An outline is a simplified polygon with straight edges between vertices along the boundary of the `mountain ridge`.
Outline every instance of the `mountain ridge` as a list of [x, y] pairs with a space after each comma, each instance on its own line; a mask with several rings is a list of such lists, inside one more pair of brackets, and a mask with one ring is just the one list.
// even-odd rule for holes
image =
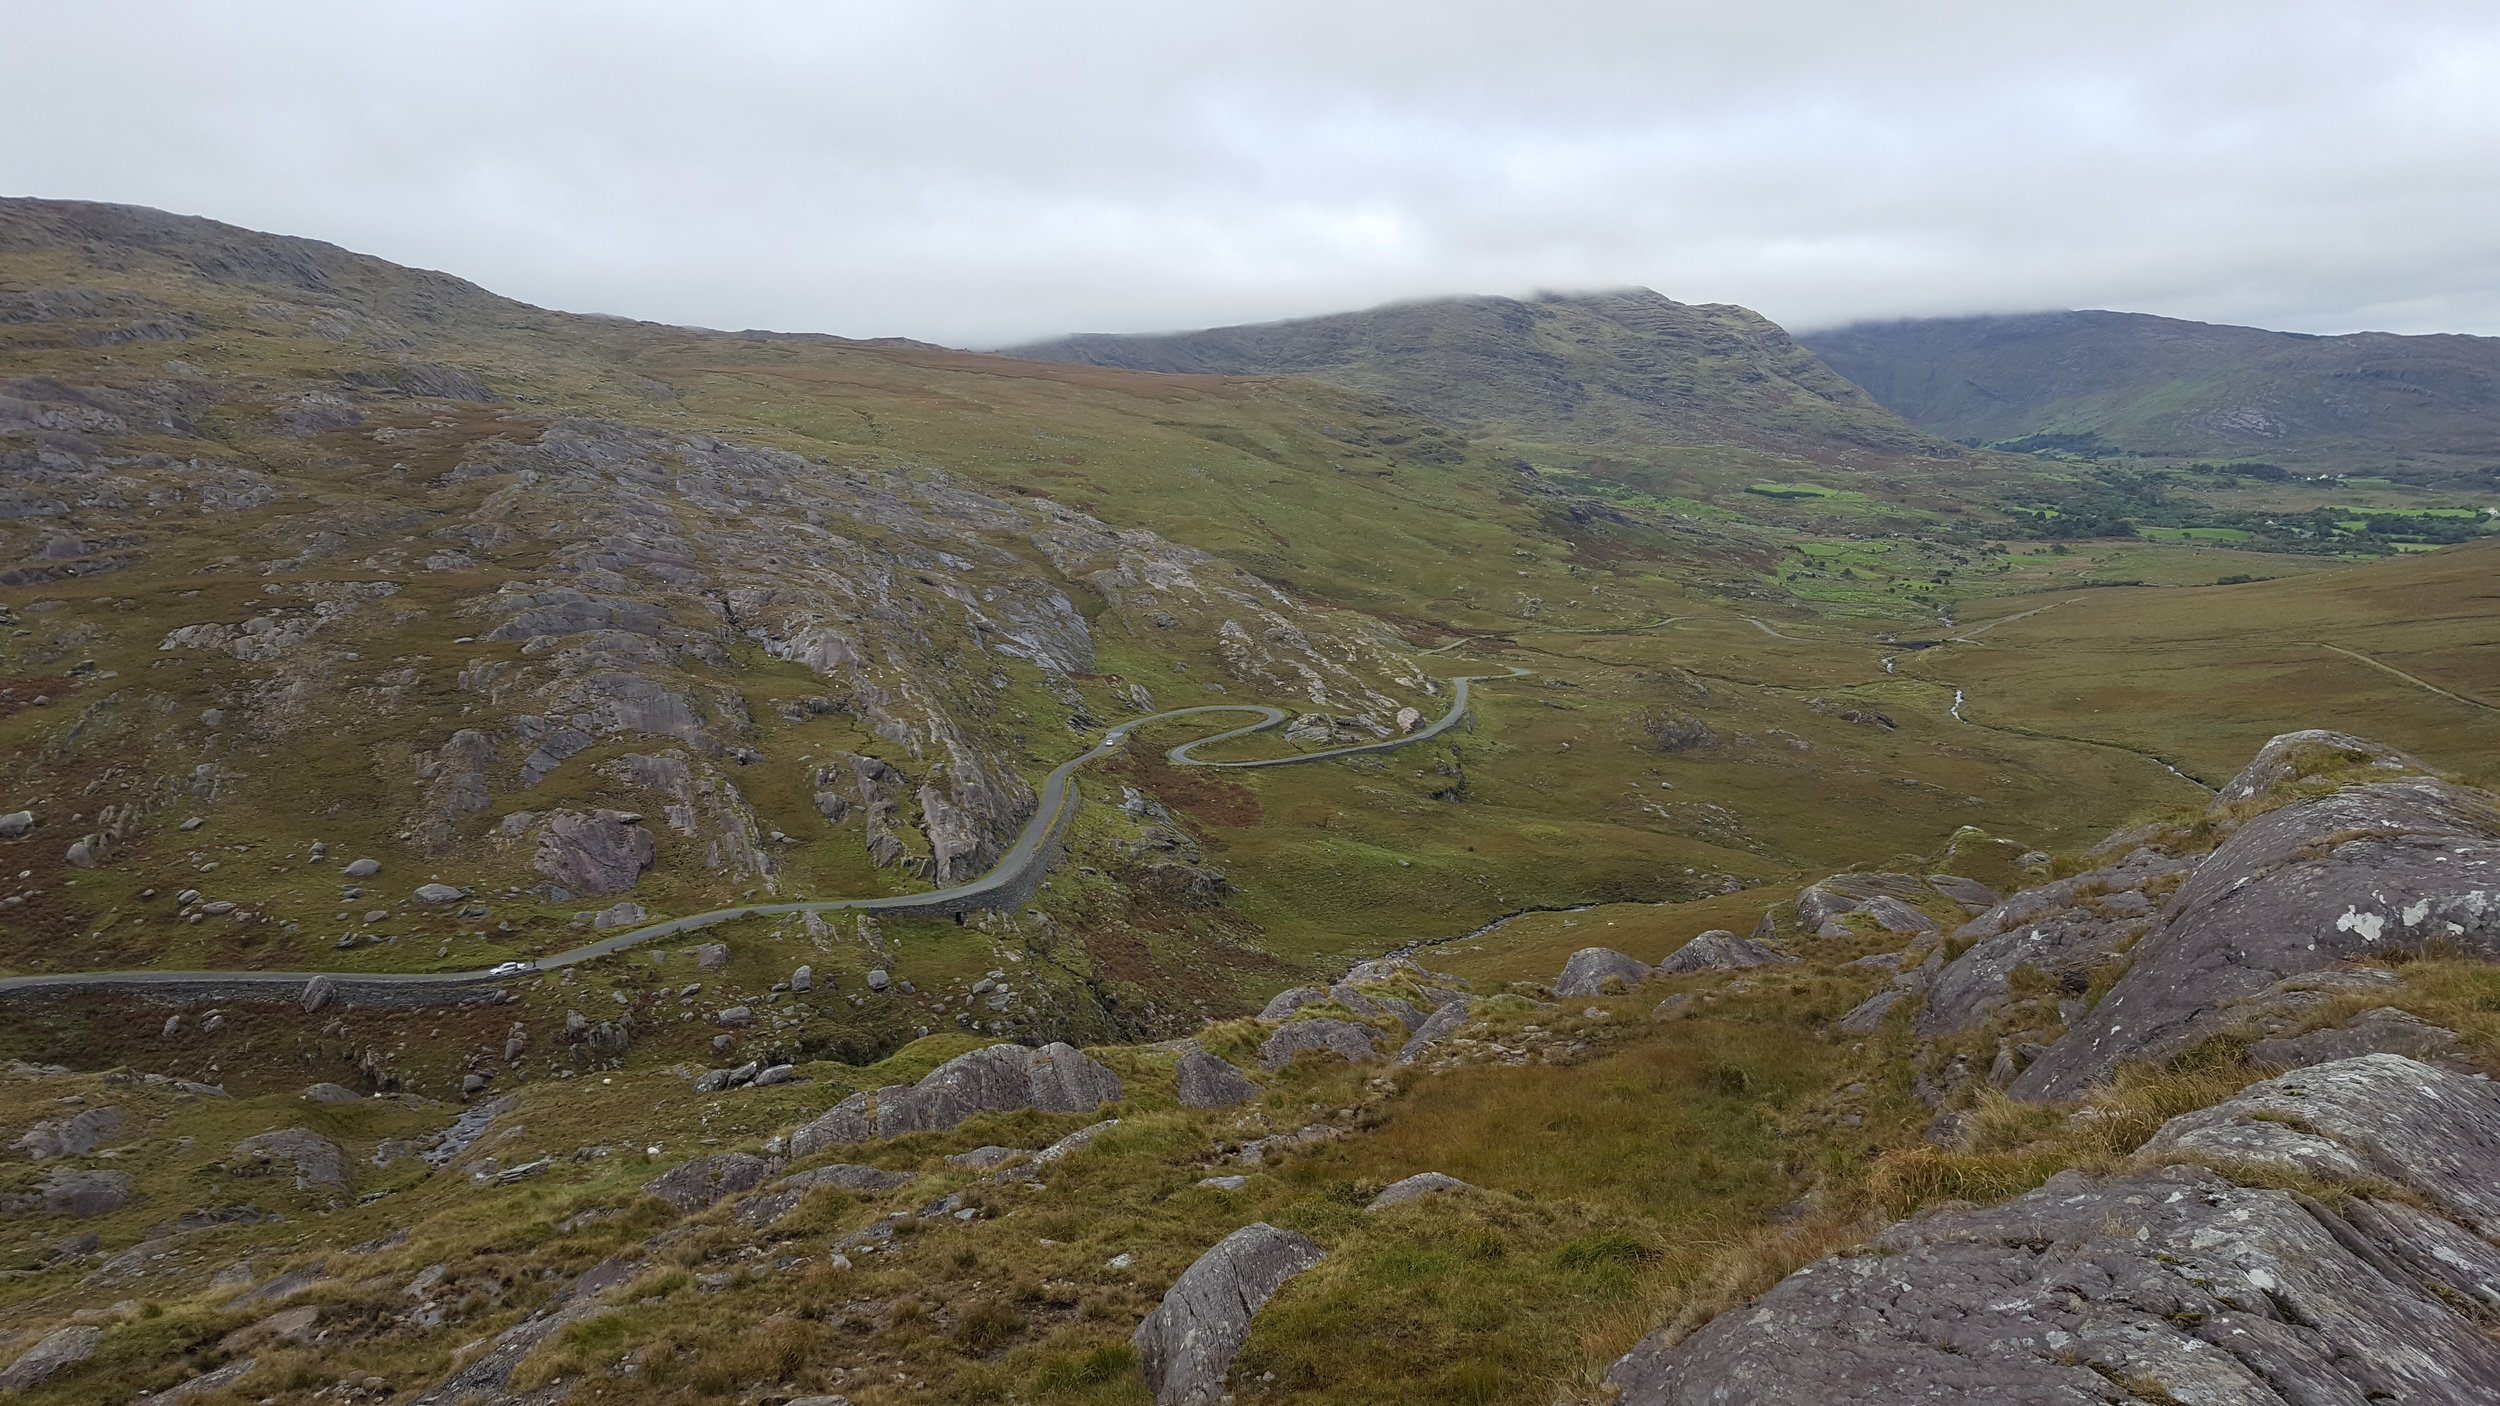
[[1533, 444], [1569, 441], [1632, 448], [1655, 444], [1736, 443], [1827, 463], [1858, 457], [1954, 458], [1960, 450], [1910, 428], [1760, 314], [1731, 304], [1683, 304], [1644, 287], [1519, 298], [1480, 295], [1403, 301], [1350, 312], [1166, 334], [1083, 334], [1002, 348], [998, 355], [1165, 372], [1302, 376], [1383, 396], [1473, 431]]
[[1914, 425], [1965, 442], [2004, 445], [2037, 436], [2150, 457], [2276, 460], [2313, 471], [2377, 472], [2428, 482], [2500, 474], [2500, 339], [2459, 334], [2305, 334], [2100, 310], [1863, 322], [1799, 337], [1799, 342]]

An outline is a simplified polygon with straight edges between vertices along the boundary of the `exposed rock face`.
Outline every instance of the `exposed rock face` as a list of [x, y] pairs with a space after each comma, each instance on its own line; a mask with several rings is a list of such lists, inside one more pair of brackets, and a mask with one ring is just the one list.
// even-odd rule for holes
[[1606, 994], [1608, 981], [1618, 982], [1625, 989], [1636, 986], [1650, 975], [1650, 966], [1623, 953], [1602, 947], [1589, 947], [1572, 953], [1554, 986], [1555, 995], [1563, 997], [1585, 997]]
[[1437, 1172], [1423, 1172], [1405, 1178], [1388, 1186], [1366, 1205], [1365, 1212], [1376, 1212], [1438, 1193], [1471, 1189], [1469, 1184], [1460, 1179]]
[[805, 1157], [820, 1149], [909, 1132], [953, 1128], [976, 1113], [1034, 1108], [1062, 1112], [1088, 1112], [1120, 1097], [1119, 1076], [1065, 1043], [1054, 1043], [1035, 1050], [1006, 1043], [972, 1051], [944, 1063], [913, 1086], [893, 1086], [853, 1094], [791, 1135], [791, 1156]]
[[2278, 1168], [2329, 1180], [2381, 1179], [2409, 1188], [2437, 1208], [2500, 1245], [2500, 1086], [2393, 1054], [2382, 1053], [2325, 1063], [2253, 1085], [2219, 1104], [2172, 1119], [2143, 1147], [2145, 1156]]
[[2060, 1100], [2105, 1077], [2122, 1058], [2159, 1056], [2222, 1028], [2231, 1005], [2283, 979], [2352, 958], [2383, 958], [2438, 942], [2489, 957], [2500, 956], [2500, 815], [2484, 795], [2434, 780], [2408, 778], [2347, 785], [2327, 795], [2294, 799], [2245, 823], [2197, 867], [2168, 904], [2161, 928], [2138, 943], [2128, 971], [2097, 1006], [2010, 1086], [2016, 1097]]
[[[2449, 1406], [2500, 1400], [2500, 1347], [2444, 1299], [2453, 1273], [2500, 1286], [2500, 1252], [2471, 1236], [2380, 1216], [2353, 1222], [2286, 1192], [2241, 1188], [2194, 1167], [2097, 1180], [2070, 1171], [1998, 1209], [1943, 1211], [1902, 1223], [1878, 1236], [1869, 1252], [1832, 1257], [1791, 1275], [1749, 1307], [1726, 1313], [1679, 1346], [1646, 1342], [1609, 1371], [1625, 1406], [1784, 1403], [1811, 1406], [1912, 1401], [2115, 1403], [2151, 1400], [2228, 1403], [2404, 1401]], [[2443, 1251], [2467, 1263], [2438, 1274], [2418, 1266]]]
[[1226, 1373], [1249, 1334], [1252, 1319], [1287, 1279], [1319, 1264], [1325, 1253], [1310, 1238], [1261, 1222], [1234, 1231], [1199, 1258], [1177, 1279], [1156, 1309], [1143, 1320], [1132, 1336], [1141, 1370], [1157, 1406], [1216, 1406], [1222, 1397]]
[[1261, 1067], [1272, 1071], [1283, 1067], [1302, 1053], [1315, 1051], [1331, 1054], [1354, 1063], [1365, 1063], [1380, 1058], [1371, 1027], [1340, 1019], [1312, 1018], [1283, 1024], [1259, 1046]]
[[1740, 937], [1728, 930], [1711, 930], [1701, 934], [1661, 961], [1654, 970], [1659, 976], [1706, 970], [1731, 970], [1794, 963], [1797, 959], [1767, 944]]
[[1927, 895], [1930, 886], [1917, 875], [1890, 873], [1851, 873], [1832, 876], [1804, 889], [1796, 902], [1799, 925], [1810, 931], [1817, 931], [1849, 914], [1863, 910], [1874, 898], [1887, 897], [1902, 905]]
[[56, 1329], [0, 1372], [0, 1391], [17, 1391], [30, 1389], [57, 1373], [84, 1362], [93, 1355], [104, 1335], [101, 1328], [88, 1325], [75, 1325]]
[[237, 1176], [258, 1176], [284, 1171], [297, 1189], [344, 1190], [348, 1184], [344, 1155], [336, 1144], [304, 1128], [278, 1130], [248, 1138], [234, 1145], [227, 1161], [227, 1170]]
[[1181, 1057], [1177, 1065], [1179, 1101], [1186, 1107], [1209, 1109], [1235, 1106], [1256, 1095], [1259, 1087], [1239, 1070], [1227, 1062], [1201, 1050], [1191, 1050]]
[[1997, 1013], [2011, 998], [2010, 980], [2015, 969], [2028, 966], [2053, 979], [2064, 992], [2077, 995], [2086, 990], [2097, 967], [2123, 959], [2129, 948], [2157, 925], [2157, 904], [2145, 891], [2165, 887], [2196, 868], [2193, 861], [2173, 858], [2153, 849], [2136, 848], [2117, 863], [2077, 876], [2028, 889], [2006, 898], [1958, 929], [1954, 937], [1974, 944], [1939, 973], [1917, 1026], [1922, 1037], [1933, 1038], [1971, 1028]]
[[638, 814], [603, 809], [587, 814], [570, 810], [551, 811], [543, 820], [531, 868], [576, 895], [602, 895], [629, 890], [656, 858], [656, 843]]
[[2217, 793], [2219, 806], [2251, 800], [2327, 766], [2363, 766], [2395, 773], [2427, 774], [2431, 769], [2404, 752], [2346, 733], [2321, 728], [2277, 735], [2268, 741], [2244, 768]]
[[701, 1157], [673, 1168], [644, 1184], [643, 1191], [688, 1214], [711, 1206], [725, 1197], [760, 1186], [773, 1168], [765, 1159], [747, 1153], [727, 1153]]

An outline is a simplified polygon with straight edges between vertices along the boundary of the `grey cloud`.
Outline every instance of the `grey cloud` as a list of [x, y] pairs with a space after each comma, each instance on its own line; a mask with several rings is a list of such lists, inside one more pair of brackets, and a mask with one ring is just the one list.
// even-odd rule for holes
[[1177, 327], [1304, 313], [1438, 293], [1646, 283], [1679, 298], [1743, 302], [1799, 328], [1857, 317], [2104, 305], [2301, 329], [2500, 330], [2500, 12], [2483, 3], [1820, 3], [816, 5], [87, 5], [58, 0], [15, 7], [12, 47], [48, 61], [18, 65], [1, 103], [0, 179], [10, 192], [133, 201], [329, 239], [558, 306], [718, 326], [767, 326], [989, 345], [1049, 332]]

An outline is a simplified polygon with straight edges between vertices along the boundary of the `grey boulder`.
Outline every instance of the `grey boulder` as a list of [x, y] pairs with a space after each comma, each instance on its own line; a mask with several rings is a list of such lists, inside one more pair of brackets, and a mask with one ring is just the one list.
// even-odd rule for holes
[[1325, 1253], [1310, 1238], [1261, 1222], [1237, 1230], [1219, 1242], [1185, 1270], [1132, 1335], [1141, 1371], [1157, 1406], [1216, 1406], [1223, 1398], [1226, 1373], [1248, 1336], [1253, 1318], [1286, 1280], [1321, 1263]]
[[1366, 1205], [1365, 1212], [1377, 1212], [1433, 1194], [1471, 1189], [1470, 1184], [1440, 1172], [1424, 1172], [1407, 1177], [1388, 1186]]
[[81, 1364], [93, 1355], [103, 1336], [102, 1328], [89, 1325], [75, 1325], [55, 1330], [0, 1372], [0, 1391], [17, 1391], [30, 1389], [62, 1370]]
[[1280, 1021], [1288, 1019], [1296, 1012], [1308, 1006], [1323, 1004], [1332, 999], [1329, 988], [1314, 986], [1297, 986], [1277, 993], [1261, 1010], [1259, 1017], [1262, 1021]]
[[345, 877], [357, 879], [371, 877], [380, 873], [382, 867], [378, 860], [370, 858], [360, 858], [351, 862], [342, 868], [341, 872]]
[[428, 883], [417, 887], [412, 896], [416, 902], [425, 907], [443, 907], [460, 901], [466, 897], [466, 891], [450, 885], [439, 883]]
[[37, 820], [31, 810], [21, 810], [0, 816], [0, 838], [17, 838], [31, 832]]
[[1379, 1058], [1371, 1027], [1340, 1019], [1312, 1018], [1286, 1023], [1270, 1034], [1257, 1051], [1263, 1068], [1274, 1072], [1305, 1052], [1329, 1053], [1353, 1063], [1364, 1063]]
[[1575, 952], [1567, 961], [1553, 988], [1556, 995], [1563, 997], [1588, 997], [1607, 994], [1607, 982], [1617, 982], [1625, 989], [1636, 986], [1651, 974], [1650, 966], [1621, 952], [1601, 947], [1589, 947]]
[[128, 1174], [117, 1171], [89, 1171], [60, 1167], [52, 1171], [40, 1189], [46, 1211], [84, 1219], [113, 1213], [127, 1207], [135, 1197], [134, 1181]]
[[1256, 1095], [1259, 1087], [1238, 1069], [1227, 1062], [1201, 1050], [1190, 1050], [1177, 1063], [1179, 1101], [1186, 1107], [1205, 1109], [1233, 1107]]
[[1709, 970], [1734, 970], [1794, 963], [1797, 959], [1767, 944], [1738, 936], [1729, 930], [1710, 930], [1699, 935], [1660, 962], [1654, 970], [1659, 976]]
[[643, 1191], [687, 1214], [710, 1206], [730, 1195], [756, 1188], [773, 1170], [764, 1159], [747, 1153], [723, 1153], [698, 1158], [668, 1170], [644, 1184]]
[[63, 1120], [38, 1123], [16, 1141], [14, 1148], [35, 1160], [64, 1156], [84, 1156], [112, 1137], [118, 1136], [123, 1126], [123, 1114], [116, 1105], [84, 1110]]
[[297, 1128], [274, 1131], [245, 1139], [231, 1149], [226, 1170], [237, 1176], [260, 1176], [284, 1172], [297, 1190], [318, 1189], [342, 1190], [348, 1185], [345, 1156], [336, 1144], [306, 1129]]

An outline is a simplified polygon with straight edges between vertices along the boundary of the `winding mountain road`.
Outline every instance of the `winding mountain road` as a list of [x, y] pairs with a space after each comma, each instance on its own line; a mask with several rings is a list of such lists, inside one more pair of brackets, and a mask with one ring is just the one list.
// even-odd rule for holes
[[1436, 738], [1458, 724], [1467, 712], [1471, 682], [1521, 676], [1528, 671], [1512, 668], [1507, 674], [1455, 677], [1450, 709], [1433, 723], [1412, 733], [1382, 741], [1254, 760], [1208, 761], [1193, 756], [1198, 749], [1256, 734], [1284, 723], [1292, 714], [1267, 704], [1201, 705], [1156, 713], [1111, 727], [1094, 747], [1053, 769], [1043, 780], [1037, 806], [1012, 845], [988, 872], [964, 883], [917, 894], [745, 904], [664, 920], [535, 960], [527, 969], [415, 973], [225, 970], [190, 971], [124, 970], [42, 974], [0, 978], [0, 997], [42, 993], [193, 988], [222, 991], [298, 991], [327, 976], [339, 990], [420, 998], [427, 991], [455, 992], [596, 960], [643, 944], [751, 916], [840, 911], [940, 914], [989, 906], [1002, 894], [1018, 894], [1050, 866], [1051, 848], [1073, 810], [1077, 792], [1071, 783], [1077, 769], [1118, 752], [1139, 729], [1166, 721], [1223, 713], [1255, 713], [1258, 721], [1172, 747], [1165, 754], [1172, 765], [1232, 769], [1254, 769], [1309, 763], [1389, 751]]

